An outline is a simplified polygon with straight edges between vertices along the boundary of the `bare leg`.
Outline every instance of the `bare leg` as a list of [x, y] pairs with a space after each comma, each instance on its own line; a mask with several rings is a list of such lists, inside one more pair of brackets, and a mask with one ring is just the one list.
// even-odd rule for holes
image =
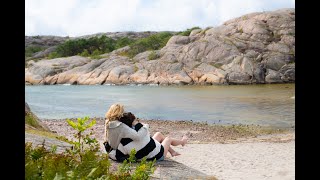
[[[158, 142], [162, 143], [165, 138], [165, 137], [162, 133], [158, 132], [156, 132], [153, 137], [153, 139], [157, 140]], [[181, 154], [172, 149], [170, 145], [168, 150], [173, 158], [175, 156], [181, 155]]]
[[181, 140], [171, 138], [171, 141], [172, 139], [171, 145], [176, 146], [180, 145], [184, 146], [187, 142], [187, 138], [188, 140], [187, 136], [183, 136]]
[[[188, 138], [186, 137], [188, 136], [183, 136], [181, 140], [171, 138], [172, 140], [172, 141], [171, 145], [176, 146], [180, 145], [184, 146], [186, 143]], [[158, 142], [162, 143], [162, 141], [166, 138], [162, 133], [158, 132], [156, 132], [153, 137], [153, 139], [157, 140]]]
[[178, 152], [177, 152], [171, 148], [171, 145], [168, 150], [170, 153], [172, 157], [182, 155]]
[[165, 138], [165, 137], [162, 133], [158, 132], [156, 132], [153, 136], [152, 138], [156, 140], [160, 143], [162, 143], [162, 142]]
[[185, 136], [180, 140], [174, 139], [169, 136], [168, 136], [162, 141], [161, 145], [162, 144], [164, 148], [164, 154], [165, 158], [167, 154], [169, 151], [173, 157], [174, 156], [180, 155], [179, 153], [171, 151], [173, 150], [171, 149], [170, 151], [170, 146], [173, 145], [175, 146], [180, 145], [184, 146], [185, 145], [187, 141], [187, 137]]

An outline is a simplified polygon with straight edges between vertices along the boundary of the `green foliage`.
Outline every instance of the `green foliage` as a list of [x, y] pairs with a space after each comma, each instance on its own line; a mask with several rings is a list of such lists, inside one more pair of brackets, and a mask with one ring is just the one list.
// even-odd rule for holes
[[44, 47], [36, 46], [28, 46], [30, 47], [26, 47], [25, 50], [25, 57], [30, 57], [35, 53], [41, 51], [45, 49]]
[[162, 33], [158, 33], [145, 38], [140, 39], [136, 41], [130, 45], [130, 49], [128, 52], [128, 56], [131, 58], [140, 53], [149, 50], [157, 50], [165, 46], [167, 42], [167, 41], [174, 35], [168, 32], [160, 32]]
[[56, 52], [52, 52], [48, 55], [48, 59], [52, 59], [62, 57]]
[[139, 69], [135, 64], [134, 68], [134, 72], [137, 72]]
[[99, 59], [103, 58], [103, 57], [99, 55], [103, 54], [103, 52], [98, 50], [97, 48], [96, 51], [95, 49], [91, 55], [90, 54], [91, 59]]
[[[86, 117], [82, 118], [77, 118], [77, 122], [75, 122], [69, 119], [66, 120], [69, 125], [74, 129], [78, 131], [77, 132], [74, 136], [77, 140], [78, 141], [72, 141], [72, 145], [73, 143], [75, 147], [73, 150], [73, 153], [76, 153], [83, 152], [84, 148], [84, 142], [89, 145], [91, 145], [91, 143], [96, 143], [98, 142], [94, 139], [91, 139], [90, 136], [92, 133], [89, 135], [84, 135], [83, 132], [87, 129], [91, 127], [96, 124], [96, 120], [93, 120], [89, 123], [87, 123], [90, 118], [89, 117]], [[82, 158], [81, 155], [80, 153], [80, 158]]]
[[55, 52], [54, 57], [64, 57], [78, 55], [86, 57], [93, 57], [98, 58], [100, 54], [108, 53], [116, 49], [132, 44], [134, 40], [126, 37], [115, 40], [104, 35], [103, 35], [99, 37], [92, 37], [87, 39], [81, 38], [83, 39], [69, 40], [58, 46]]
[[132, 176], [128, 179], [136, 180], [145, 179], [150, 179], [149, 175], [150, 176], [153, 173], [155, 169], [154, 165], [156, 161], [155, 159], [152, 161], [147, 161], [145, 156], [140, 162], [140, 164], [135, 167], [135, 171], [133, 171], [133, 166], [131, 165], [137, 161], [135, 156], [136, 152], [135, 148], [134, 150], [133, 148], [130, 153], [130, 155], [128, 159], [126, 160], [119, 166], [117, 174], [120, 176], [118, 177], [123, 177], [123, 175], [130, 175]]
[[148, 60], [153, 60], [159, 58], [159, 55], [154, 51], [152, 51], [148, 56]]
[[125, 51], [117, 53], [117, 55], [122, 56], [124, 56], [129, 57], [129, 56], [128, 52]]
[[145, 179], [150, 179], [149, 177], [155, 170], [155, 169], [154, 165], [156, 161], [155, 159], [152, 161], [146, 161], [146, 157], [144, 157], [141, 161], [139, 165], [137, 166], [135, 170], [132, 174], [132, 179], [136, 180]]
[[86, 50], [88, 52], [84, 52], [84, 54], [91, 54], [96, 50], [104, 52], [109, 52], [113, 50], [114, 48], [114, 40], [104, 35], [100, 37], [92, 37], [88, 39], [84, 39], [69, 40], [61, 44], [57, 47], [56, 51], [61, 57], [70, 56], [76, 55], [81, 53]]
[[132, 44], [136, 41], [127, 37], [123, 37], [123, 38], [118, 39], [115, 44], [115, 49], [118, 49]]
[[192, 30], [198, 29], [202, 29], [199, 27], [193, 27], [190, 29], [188, 29], [182, 32], [178, 33], [178, 35], [187, 36], [189, 36]]
[[210, 63], [208, 63], [216, 68], [220, 69], [223, 64], [222, 63], [218, 63], [212, 62]]
[[125, 162], [118, 166], [118, 170], [114, 171], [110, 170], [111, 164], [107, 154], [103, 154], [99, 153], [99, 144], [95, 138], [91, 138], [92, 132], [88, 134], [84, 135], [85, 131], [90, 128], [95, 124], [95, 120], [89, 121], [88, 116], [83, 118], [79, 118], [75, 121], [67, 120], [68, 124], [78, 132], [74, 136], [80, 139], [86, 146], [81, 146], [75, 145], [78, 141], [74, 141], [68, 140], [72, 143], [74, 143], [73, 147], [60, 154], [56, 153], [57, 146], [53, 145], [50, 151], [45, 148], [45, 142], [41, 146], [33, 147], [30, 142], [25, 143], [25, 179], [36, 179], [34, 180], [50, 179], [99, 179], [103, 180], [108, 179], [127, 179], [131, 180], [144, 179], [150, 179], [150, 175], [155, 171], [154, 165], [155, 161], [149, 161], [147, 162], [145, 157], [139, 164], [134, 164], [136, 161], [135, 156], [136, 152], [135, 150], [131, 151], [130, 156]]
[[83, 52], [78, 55], [85, 57], [91, 56], [90, 55], [87, 49], [86, 50], [85, 48]]
[[36, 127], [40, 127], [40, 126], [38, 122], [35, 118], [31, 113], [28, 113], [25, 117], [25, 124], [29, 124], [28, 125], [38, 128]]

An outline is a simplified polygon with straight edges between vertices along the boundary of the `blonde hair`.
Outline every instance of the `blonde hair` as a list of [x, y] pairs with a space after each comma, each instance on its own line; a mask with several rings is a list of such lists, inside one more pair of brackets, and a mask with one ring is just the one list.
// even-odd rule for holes
[[106, 111], [105, 118], [106, 118], [105, 125], [105, 141], [107, 141], [108, 137], [108, 131], [107, 129], [109, 122], [113, 121], [118, 120], [123, 116], [124, 110], [124, 106], [120, 104], [113, 104], [113, 106], [112, 104], [107, 112]]
[[122, 117], [124, 112], [124, 108], [123, 105], [119, 104], [114, 104], [112, 105], [111, 105], [109, 109], [106, 113], [105, 116], [108, 121], [112, 121], [117, 120]]

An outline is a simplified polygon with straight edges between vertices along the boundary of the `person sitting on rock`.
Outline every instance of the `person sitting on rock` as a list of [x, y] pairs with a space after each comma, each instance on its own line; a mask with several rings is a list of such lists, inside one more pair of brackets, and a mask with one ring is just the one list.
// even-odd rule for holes
[[120, 140], [123, 138], [130, 138], [133, 140], [138, 140], [148, 135], [146, 127], [141, 128], [137, 131], [129, 127], [123, 123], [118, 120], [123, 116], [124, 110], [124, 109], [123, 105], [119, 104], [114, 104], [112, 105], [111, 105], [106, 114], [105, 128], [104, 139], [104, 143], [107, 152], [109, 152], [113, 149], [117, 149], [118, 145], [120, 144]]
[[[138, 140], [134, 140], [130, 138], [122, 138], [119, 145], [117, 149], [110, 150], [109, 156], [111, 159], [122, 162], [124, 160], [128, 158], [130, 153], [133, 148], [137, 151], [135, 156], [137, 160], [141, 160], [143, 157], [147, 157], [147, 160], [153, 160], [155, 159], [159, 161], [164, 160], [164, 159], [169, 151], [172, 156], [177, 156], [181, 154], [171, 148], [171, 145], [176, 146], [180, 145], [184, 146], [187, 142], [187, 137], [183, 136], [181, 140], [174, 139], [168, 136], [166, 138], [161, 132], [156, 132], [153, 137], [150, 136], [149, 129], [149, 125], [140, 123], [140, 120], [135, 117], [131, 112], [123, 114], [119, 121], [131, 127], [137, 131], [145, 131], [148, 135]], [[142, 129], [140, 128], [145, 127]]]

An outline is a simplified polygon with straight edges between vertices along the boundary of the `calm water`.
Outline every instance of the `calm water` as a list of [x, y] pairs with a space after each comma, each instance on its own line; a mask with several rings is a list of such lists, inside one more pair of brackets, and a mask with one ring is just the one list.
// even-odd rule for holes
[[114, 103], [120, 103], [125, 105], [125, 109], [132, 112], [138, 117], [145, 119], [206, 121], [209, 123], [224, 124], [251, 124], [268, 125], [278, 127], [292, 127], [295, 123], [295, 84], [279, 84], [277, 85], [245, 85], [223, 86], [169, 86], [165, 87], [159, 86], [110, 86], [104, 85], [88, 86], [84, 85], [70, 86], [65, 85], [43, 86], [25, 86], [26, 101], [29, 105], [32, 111], [41, 118], [50, 119], [57, 119], [90, 116], [91, 117], [103, 117], [110, 105]]

